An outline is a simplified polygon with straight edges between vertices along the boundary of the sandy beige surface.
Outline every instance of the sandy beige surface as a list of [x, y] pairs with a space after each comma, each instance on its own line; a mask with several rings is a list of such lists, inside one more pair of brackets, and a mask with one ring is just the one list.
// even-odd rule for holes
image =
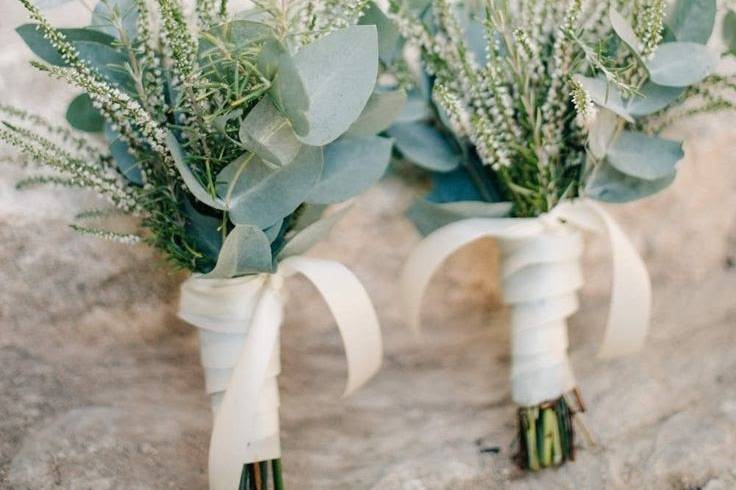
[[[580, 385], [590, 405], [588, 420], [600, 442], [599, 448], [583, 448], [575, 465], [523, 477], [509, 461], [515, 416], [508, 385], [508, 331], [497, 288], [495, 250], [491, 242], [481, 242], [453, 258], [435, 282], [425, 304], [425, 336], [416, 340], [401, 322], [395, 282], [402, 262], [419, 239], [401, 213], [411, 200], [411, 190], [392, 177], [362, 197], [328, 242], [318, 246], [313, 255], [343, 261], [358, 273], [375, 300], [383, 326], [386, 350], [384, 370], [366, 388], [349, 400], [339, 400], [345, 365], [338, 334], [316, 292], [302, 280], [292, 280], [283, 337], [282, 416], [286, 485], [292, 489], [544, 489], [705, 488], [709, 490], [736, 488], [736, 144], [732, 115], [680, 128], [675, 135], [689, 138], [681, 175], [672, 189], [648, 201], [612, 209], [651, 267], [655, 291], [653, 327], [646, 349], [625, 360], [599, 361], [594, 355], [606, 314], [608, 258], [604, 242], [591, 237], [586, 264], [588, 279], [581, 312], [571, 321], [572, 357]], [[165, 273], [149, 250], [115, 245], [76, 235], [66, 224], [88, 199], [61, 190], [17, 192], [12, 185], [23, 172], [3, 163], [0, 188], [0, 489], [205, 489], [207, 444], [211, 421], [193, 331], [173, 316], [180, 278]], [[29, 53], [17, 41], [11, 29], [24, 19], [18, 8], [5, 2], [0, 7], [0, 99], [60, 118], [72, 93], [26, 68]], [[481, 451], [497, 446], [499, 454]]]

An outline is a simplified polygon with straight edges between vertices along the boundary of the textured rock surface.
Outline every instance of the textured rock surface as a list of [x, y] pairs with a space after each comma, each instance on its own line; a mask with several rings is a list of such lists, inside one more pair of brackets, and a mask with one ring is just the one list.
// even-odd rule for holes
[[[315, 292], [303, 281], [293, 280], [285, 327], [282, 386], [283, 447], [289, 489], [490, 489], [704, 488], [711, 490], [736, 488], [736, 271], [731, 266], [736, 255], [736, 174], [732, 116], [678, 130], [690, 139], [687, 158], [675, 187], [658, 197], [614, 210], [645, 256], [655, 280], [655, 312], [652, 334], [645, 350], [630, 359], [604, 362], [593, 358], [605, 314], [608, 270], [605, 246], [591, 239], [583, 310], [571, 322], [573, 362], [590, 407], [588, 418], [600, 445], [580, 451], [577, 464], [523, 478], [509, 461], [514, 417], [508, 382], [508, 336], [498, 294], [495, 252], [492, 242], [479, 243], [453, 258], [433, 285], [424, 307], [425, 335], [417, 341], [401, 323], [395, 284], [400, 265], [418, 239], [400, 213], [410, 200], [409, 191], [393, 178], [359, 199], [354, 210], [315, 254], [343, 261], [358, 273], [375, 299], [384, 328], [386, 351], [385, 369], [365, 389], [347, 401], [338, 400], [345, 368], [339, 338]], [[5, 165], [0, 180], [0, 462], [0, 489], [205, 489], [207, 444], [211, 420], [192, 331], [173, 317], [178, 278], [164, 272], [149, 250], [112, 245], [73, 234], [65, 225], [86, 200], [63, 191], [15, 192], [12, 182], [23, 173]], [[3, 2], [0, 11], [0, 98], [60, 117], [71, 92], [25, 68], [28, 53], [15, 39], [12, 28], [24, 19], [17, 6]], [[73, 20], [77, 15], [68, 11], [56, 14]]]

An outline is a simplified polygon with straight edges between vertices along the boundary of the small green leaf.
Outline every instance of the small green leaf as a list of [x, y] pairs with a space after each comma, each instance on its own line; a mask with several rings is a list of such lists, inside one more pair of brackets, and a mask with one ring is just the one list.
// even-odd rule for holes
[[[43, 32], [38, 24], [23, 24], [15, 30], [34, 54], [44, 61], [55, 66], [65, 66], [66, 64], [54, 46], [49, 43], [44, 37]], [[71, 43], [79, 41], [87, 41], [110, 45], [114, 42], [114, 38], [104, 33], [91, 29], [76, 28], [72, 29], [58, 29]]]
[[238, 225], [230, 232], [222, 246], [215, 268], [203, 277], [211, 279], [226, 279], [249, 274], [268, 272], [273, 272], [273, 266], [270, 243], [264, 232], [255, 226], [249, 225]]
[[378, 71], [378, 40], [375, 26], [353, 26], [346, 29], [335, 31], [302, 49], [295, 57], [296, 66], [309, 98], [309, 109], [306, 115], [310, 128], [305, 134], [296, 124], [294, 128], [302, 143], [314, 146], [323, 146], [335, 140], [346, 131], [358, 118], [368, 102], [376, 83]]
[[698, 83], [714, 71], [719, 61], [718, 55], [703, 45], [691, 42], [674, 42], [661, 44], [654, 53], [653, 57], [645, 64], [650, 74], [651, 81], [659, 85], [674, 87], [685, 87]]
[[625, 43], [637, 54], [639, 54], [641, 49], [641, 43], [630, 24], [622, 14], [620, 13], [612, 6], [609, 11], [609, 19], [614, 30], [620, 39]]
[[326, 238], [329, 234], [335, 225], [348, 211], [350, 207], [346, 207], [324, 218], [311, 224], [290, 238], [279, 255], [279, 259], [284, 259], [291, 256], [304, 254], [318, 242]]
[[455, 149], [450, 141], [439, 131], [430, 125], [421, 123], [403, 123], [393, 125], [388, 132], [395, 141], [396, 146], [405, 158], [424, 168], [434, 171], [445, 172], [453, 170], [460, 164], [461, 156]]
[[281, 219], [294, 212], [299, 205], [304, 202], [321, 175], [323, 166], [323, 153], [322, 148], [304, 146], [293, 162], [283, 167], [274, 167], [265, 163], [255, 155], [249, 162], [238, 160], [224, 169], [217, 177], [218, 193], [227, 200], [229, 192], [230, 218], [235, 224], [252, 224], [262, 229], [268, 228]]
[[128, 40], [134, 40], [137, 36], [137, 31], [138, 11], [134, 0], [101, 0], [93, 10], [90, 28], [95, 29], [115, 37], [120, 38], [120, 34], [116, 26], [113, 22], [121, 23]]
[[302, 145], [296, 137], [289, 121], [276, 107], [270, 98], [264, 97], [248, 114], [241, 124], [239, 135], [244, 147], [250, 151], [257, 154], [266, 161], [280, 165], [286, 165], [296, 157]]
[[600, 163], [595, 169], [586, 186], [585, 194], [594, 199], [605, 202], [616, 203], [623, 203], [632, 201], [652, 195], [668, 187], [675, 179], [677, 173], [655, 180], [644, 180], [621, 173], [606, 163]]
[[626, 104], [618, 88], [610, 84], [603, 78], [593, 78], [576, 75], [573, 78], [580, 83], [596, 104], [615, 113], [629, 122], [635, 122], [627, 110]]
[[397, 91], [379, 92], [374, 92], [361, 115], [350, 127], [345, 135], [348, 136], [370, 136], [381, 132], [387, 129], [403, 109], [407, 99], [406, 94], [403, 90], [395, 90]]
[[415, 225], [420, 233], [425, 236], [446, 225], [459, 220], [471, 218], [499, 218], [509, 216], [513, 204], [507, 202], [491, 203], [476, 201], [459, 202], [438, 204], [421, 199], [416, 201], [407, 212], [407, 216]]
[[681, 143], [654, 136], [649, 136], [641, 133], [624, 130], [608, 149], [607, 155], [608, 163], [617, 170], [622, 173], [645, 180], [658, 180], [673, 174], [677, 163], [684, 157]]
[[221, 210], [227, 209], [227, 207], [222, 199], [213, 197], [202, 185], [186, 163], [183, 149], [173, 133], [169, 132], [167, 136], [168, 147], [177, 168], [185, 184], [191, 193], [201, 202], [213, 208]]
[[376, 3], [371, 1], [362, 16], [359, 20], [358, 24], [363, 25], [375, 25], [377, 29], [379, 54], [380, 58], [385, 64], [390, 65], [400, 54], [402, 45], [402, 41], [400, 33], [397, 27], [392, 20], [387, 17]]
[[376, 136], [367, 137], [350, 137], [342, 138], [327, 146], [324, 151], [324, 169], [321, 177], [310, 193], [307, 202], [318, 204], [324, 204], [340, 202], [356, 195], [366, 190], [379, 180], [386, 170], [391, 156], [392, 140]]
[[66, 114], [66, 118], [70, 125], [76, 129], [87, 132], [94, 133], [103, 131], [105, 121], [103, 117], [94, 107], [88, 94], [84, 93], [75, 98], [69, 106]]
[[714, 27], [717, 7], [716, 0], [677, 0], [670, 16], [667, 20], [667, 24], [678, 41], [706, 44], [711, 36]]

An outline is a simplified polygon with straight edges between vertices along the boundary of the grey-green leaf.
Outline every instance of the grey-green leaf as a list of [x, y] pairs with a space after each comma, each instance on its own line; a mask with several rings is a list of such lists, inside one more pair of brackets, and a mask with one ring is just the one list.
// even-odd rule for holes
[[431, 107], [425, 97], [420, 92], [412, 92], [408, 94], [407, 100], [403, 107], [401, 112], [397, 116], [394, 122], [397, 123], [404, 123], [422, 121], [431, 119], [432, 115]]
[[386, 170], [391, 156], [392, 140], [376, 136], [367, 137], [350, 137], [342, 138], [327, 146], [324, 151], [324, 169], [321, 177], [310, 193], [307, 202], [315, 204], [324, 204], [340, 202], [356, 195], [366, 190], [379, 180]]
[[513, 205], [507, 202], [491, 203], [476, 201], [469, 201], [439, 204], [422, 199], [417, 201], [407, 210], [407, 215], [422, 235], [426, 235], [450, 223], [469, 218], [499, 218], [509, 216]]
[[111, 128], [110, 124], [106, 124], [104, 129], [105, 135], [109, 145], [109, 150], [115, 161], [118, 169], [124, 177], [131, 182], [139, 185], [143, 185], [143, 176], [139, 165], [129, 150], [129, 145], [121, 139], [119, 134]]
[[127, 55], [117, 49], [105, 44], [87, 41], [79, 41], [74, 44], [77, 49], [81, 58], [94, 68], [106, 79], [122, 88], [129, 89], [134, 89], [134, 83], [126, 67], [128, 60]]
[[[55, 66], [65, 66], [66, 63], [53, 45], [46, 40], [43, 33], [38, 24], [24, 24], [15, 29], [16, 31], [34, 54], [44, 61]], [[97, 42], [110, 45], [115, 39], [107, 34], [92, 29], [75, 28], [71, 29], [58, 29], [72, 43], [79, 41], [88, 41]]]
[[732, 53], [736, 51], [736, 12], [732, 10], [729, 10], [724, 17], [722, 27], [722, 37], [727, 47]]
[[174, 161], [176, 167], [189, 191], [201, 202], [215, 209], [223, 210], [227, 209], [225, 203], [222, 199], [213, 197], [204, 187], [193, 173], [186, 163], [183, 149], [173, 133], [169, 132], [167, 135], [167, 141], [168, 147]]
[[717, 7], [716, 0], [676, 0], [671, 16], [667, 19], [667, 24], [678, 41], [694, 42], [700, 44], [706, 44], [711, 36], [714, 26]]
[[676, 165], [684, 156], [681, 143], [654, 136], [649, 136], [641, 133], [624, 130], [608, 149], [607, 155], [608, 163], [618, 171], [631, 176], [646, 180], [657, 180], [668, 176], [675, 172]]
[[258, 227], [250, 225], [238, 225], [230, 232], [222, 246], [215, 268], [203, 277], [213, 279], [225, 279], [250, 274], [266, 272], [273, 272], [273, 266], [270, 243], [267, 237]]
[[307, 46], [295, 56], [296, 65], [309, 97], [309, 109], [306, 115], [310, 129], [305, 133], [295, 126], [295, 131], [303, 143], [314, 146], [323, 146], [335, 140], [341, 135], [358, 119], [373, 91], [378, 73], [378, 40], [375, 26], [353, 26], [346, 29], [336, 31]]
[[376, 3], [371, 1], [358, 23], [361, 25], [375, 25], [378, 33], [378, 43], [380, 59], [387, 64], [391, 64], [397, 57], [400, 53], [402, 44], [399, 30], [392, 20], [387, 17]]
[[402, 90], [379, 92], [374, 92], [370, 98], [363, 112], [358, 119], [349, 128], [345, 135], [348, 136], [370, 136], [381, 132], [387, 129], [403, 109], [407, 99], [406, 93]]
[[701, 44], [690, 42], [674, 42], [660, 44], [653, 56], [646, 64], [652, 82], [661, 85], [673, 87], [685, 87], [699, 82], [714, 71], [719, 61], [718, 54]]
[[311, 224], [291, 237], [279, 255], [279, 259], [284, 259], [291, 256], [304, 254], [317, 243], [327, 237], [335, 225], [346, 213], [350, 207], [346, 207], [322, 219]]
[[456, 168], [460, 163], [461, 157], [452, 144], [442, 133], [430, 125], [422, 123], [402, 123], [393, 125], [388, 132], [395, 141], [396, 146], [406, 158], [418, 165], [432, 171], [448, 172]]
[[105, 121], [103, 117], [94, 107], [88, 94], [84, 93], [76, 97], [69, 106], [66, 113], [66, 118], [70, 125], [76, 129], [87, 132], [94, 133], [103, 131]]
[[626, 111], [633, 116], [637, 117], [649, 115], [657, 112], [665, 108], [675, 101], [683, 93], [684, 89], [680, 87], [670, 87], [658, 85], [648, 80], [639, 90], [639, 93], [629, 98], [626, 102]]
[[614, 30], [620, 39], [626, 43], [635, 53], [640, 54], [641, 43], [630, 24], [612, 5], [609, 11], [609, 19]]
[[268, 228], [284, 217], [292, 213], [306, 199], [322, 173], [323, 163], [323, 155], [322, 148], [303, 146], [294, 161], [283, 167], [275, 167], [266, 164], [256, 157], [246, 164], [237, 161], [225, 168], [218, 176], [218, 191], [223, 198], [225, 191], [232, 186], [230, 201], [230, 219], [237, 224], [252, 224], [262, 229]]
[[113, 36], [120, 38], [120, 34], [113, 22], [121, 24], [126, 36], [130, 40], [136, 39], [137, 31], [138, 11], [134, 0], [101, 0], [93, 10], [90, 28], [95, 29]]
[[185, 228], [187, 237], [187, 241], [191, 241], [192, 245], [207, 258], [210, 263], [210, 267], [217, 262], [218, 256], [223, 244], [222, 234], [221, 232], [222, 220], [215, 217], [205, 215], [196, 210], [189, 200], [185, 198], [183, 208], [183, 212], [186, 222]]
[[620, 118], [616, 114], [609, 110], [605, 109], [601, 109], [594, 121], [592, 126], [589, 131], [588, 138], [590, 151], [596, 159], [601, 159], [605, 156], [612, 141], [619, 127]]
[[250, 151], [256, 153], [263, 159], [279, 165], [286, 165], [296, 157], [302, 145], [296, 137], [289, 121], [276, 107], [270, 98], [264, 97], [248, 114], [241, 124], [239, 135], [244, 147]]
[[615, 203], [623, 203], [632, 201], [652, 195], [668, 187], [675, 180], [676, 172], [657, 180], [644, 180], [621, 173], [606, 163], [601, 163], [595, 169], [586, 186], [585, 194], [594, 199], [601, 201]]
[[72, 0], [34, 0], [33, 3], [36, 7], [42, 10], [55, 8], [71, 1]]
[[575, 80], [579, 82], [597, 105], [605, 108], [615, 113], [629, 122], [635, 122], [627, 110], [626, 103], [623, 98], [620, 91], [614, 86], [610, 84], [603, 78], [593, 78], [575, 75]]

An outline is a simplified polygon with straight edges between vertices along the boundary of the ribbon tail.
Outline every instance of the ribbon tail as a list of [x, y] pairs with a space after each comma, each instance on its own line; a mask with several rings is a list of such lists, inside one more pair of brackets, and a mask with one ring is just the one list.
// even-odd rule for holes
[[601, 347], [597, 355], [603, 358], [618, 357], [634, 353], [643, 347], [649, 330], [652, 296], [650, 276], [644, 262], [634, 246], [620, 227], [605, 209], [596, 203], [587, 199], [568, 205], [564, 210], [560, 210], [559, 215], [584, 228], [605, 231], [610, 242], [613, 267], [613, 275], [611, 291], [611, 298], [608, 321]]
[[368, 294], [356, 276], [343, 265], [335, 262], [299, 256], [287, 258], [282, 262], [280, 268], [285, 275], [302, 274], [314, 285], [324, 299], [336, 322], [342, 338], [347, 358], [348, 376], [344, 396], [349, 395], [366, 383], [381, 367], [383, 352], [381, 332], [376, 312]]
[[405, 315], [412, 330], [419, 333], [421, 316], [421, 304], [427, 288], [436, 270], [453, 254], [470, 243], [485, 237], [502, 237], [511, 233], [512, 229], [522, 233], [526, 230], [530, 233], [539, 228], [540, 224], [533, 224], [529, 226], [521, 226], [522, 220], [507, 218], [498, 219], [490, 218], [479, 218], [456, 221], [433, 232], [420, 242], [406, 261], [401, 278], [401, 287]]
[[262, 295], [255, 309], [248, 338], [232, 374], [221, 405], [216, 415], [210, 444], [209, 463], [210, 490], [231, 490], [238, 487], [244, 461], [248, 461], [258, 403], [258, 396], [277, 342], [279, 330], [283, 319], [282, 301], [278, 291], [267, 285], [262, 289]]

